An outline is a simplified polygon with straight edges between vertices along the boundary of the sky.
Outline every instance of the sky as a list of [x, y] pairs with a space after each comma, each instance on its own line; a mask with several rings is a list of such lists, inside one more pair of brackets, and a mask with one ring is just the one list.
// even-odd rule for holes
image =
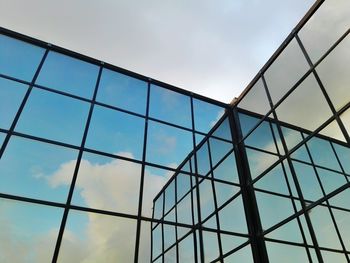
[[224, 0], [219, 2], [206, 0], [176, 1], [163, 0], [141, 1], [79, 0], [46, 1], [42, 0], [25, 1], [17, 0], [0, 0], [0, 25], [4, 27], [75, 51], [179, 87], [227, 103], [239, 95], [312, 5], [315, 0], [238, 0], [234, 1]]

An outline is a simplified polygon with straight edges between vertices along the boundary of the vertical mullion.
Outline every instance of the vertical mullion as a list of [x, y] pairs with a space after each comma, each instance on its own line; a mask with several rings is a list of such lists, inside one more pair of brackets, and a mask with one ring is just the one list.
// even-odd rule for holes
[[195, 211], [194, 206], [194, 195], [195, 187], [193, 186], [192, 177], [193, 170], [192, 165], [192, 160], [190, 157], [189, 161], [190, 171], [191, 172], [190, 179], [191, 188], [190, 192], [191, 198], [191, 209], [192, 219], [193, 233], [194, 251], [194, 255], [195, 263], [198, 263], [198, 257], [197, 253], [198, 249], [197, 244], [196, 228], [195, 226], [197, 225], [195, 220], [194, 211]]
[[148, 126], [149, 109], [150, 99], [150, 79], [147, 84], [147, 89], [146, 108], [145, 121], [144, 134], [143, 149], [142, 162], [141, 175], [139, 193], [138, 214], [137, 224], [136, 235], [135, 245], [134, 262], [136, 263], [138, 262], [139, 250], [140, 239], [141, 225], [142, 208], [143, 194], [144, 181], [145, 173], [146, 150], [147, 146]]
[[334, 154], [340, 167], [342, 172], [344, 176], [346, 181], [349, 182], [349, 180], [348, 176], [347, 176], [343, 166], [336, 151], [332, 142], [330, 142], [331, 147]]
[[[281, 164], [281, 165], [283, 172], [284, 178], [286, 182], [290, 198], [291, 197], [294, 213], [298, 213], [296, 212], [298, 211], [295, 203], [296, 201], [293, 197], [293, 195], [289, 181], [287, 175], [285, 168], [285, 166], [282, 159]], [[299, 229], [300, 230], [307, 254], [309, 261], [312, 262], [312, 258], [309, 249], [304, 231], [302, 225], [301, 221], [299, 216], [296, 218], [298, 223]], [[279, 154], [279, 159], [281, 159], [280, 157], [281, 155], [278, 146], [276, 138], [276, 136], [274, 133], [271, 121], [269, 121], [269, 124], [273, 138], [277, 150], [278, 156]]]
[[[301, 190], [301, 188], [295, 172], [293, 164], [290, 157], [288, 153], [288, 148], [286, 143], [284, 139], [283, 133], [275, 110], [273, 110], [272, 109], [273, 116], [276, 122], [276, 124], [278, 131], [283, 147], [284, 150], [286, 154], [286, 158], [289, 165], [292, 177], [299, 197], [304, 214], [309, 230], [315, 249], [318, 260], [321, 263], [323, 263], [323, 259], [319, 248], [318, 243], [312, 224], [311, 220], [308, 213], [305, 213], [306, 206], [307, 206]], [[273, 109], [273, 104], [270, 93], [269, 92], [266, 81], [263, 75], [262, 76], [263, 83], [271, 108]]]
[[25, 105], [33, 89], [33, 87], [39, 74], [48, 54], [49, 50], [48, 48], [47, 48], [38, 66], [29, 86], [17, 112], [13, 121], [7, 133], [0, 150], [0, 160], [6, 148], [10, 138], [12, 135]]
[[[193, 156], [194, 158], [195, 178], [197, 186], [196, 194], [197, 196], [197, 206], [198, 228], [200, 248], [200, 254], [201, 258], [200, 262], [204, 262], [204, 247], [202, 231], [202, 227], [200, 200], [199, 180], [198, 177], [198, 169], [197, 154], [195, 151]], [[193, 98], [191, 95], [190, 99], [191, 105], [192, 128], [193, 142], [193, 149], [197, 148], [196, 147], [195, 128], [194, 115]]]
[[94, 92], [87, 119], [81, 144], [72, 179], [68, 195], [65, 209], [63, 215], [58, 235], [56, 243], [52, 261], [57, 262], [59, 251], [61, 244], [66, 223], [74, 190], [80, 165], [82, 159], [83, 151], [85, 144], [88, 132], [93, 111], [98, 89], [101, 76], [103, 67], [102, 68], [102, 64], [99, 69], [98, 75], [95, 87]]
[[177, 263], [179, 262], [179, 258], [178, 251], [179, 253], [178, 244], [178, 229], [177, 225], [178, 221], [177, 212], [178, 203], [177, 190], [177, 181], [178, 175], [177, 175], [174, 180], [175, 184], [175, 205], [174, 209], [175, 213], [175, 221], [176, 225], [174, 226], [175, 228], [175, 240], [176, 248], [176, 261]]
[[[242, 140], [242, 133], [237, 110], [236, 107], [229, 112], [229, 119], [232, 138], [233, 142], [235, 142], [235, 154], [238, 172], [239, 179], [241, 187], [242, 200], [246, 217], [246, 220], [250, 238], [252, 249], [253, 254], [254, 262], [258, 263], [262, 263], [269, 262], [266, 247], [265, 242], [262, 235], [263, 231], [260, 219], [258, 208], [254, 191], [251, 181], [252, 181], [249, 168], [249, 162], [246, 153], [244, 143]], [[236, 142], [240, 142], [237, 145]]]

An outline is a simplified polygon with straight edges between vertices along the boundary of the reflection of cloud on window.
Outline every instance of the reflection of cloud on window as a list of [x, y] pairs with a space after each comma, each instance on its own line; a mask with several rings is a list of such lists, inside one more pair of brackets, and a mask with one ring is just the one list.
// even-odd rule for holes
[[220, 110], [217, 114], [216, 118], [210, 122], [210, 128], [214, 127], [214, 126], [220, 119], [223, 115], [224, 113], [224, 109]]

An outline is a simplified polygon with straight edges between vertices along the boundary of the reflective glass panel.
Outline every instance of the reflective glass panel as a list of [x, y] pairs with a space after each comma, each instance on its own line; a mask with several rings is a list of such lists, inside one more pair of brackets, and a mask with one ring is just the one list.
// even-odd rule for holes
[[57, 237], [63, 213], [63, 209], [40, 205], [38, 205], [22, 202], [12, 201], [5, 199], [0, 199], [0, 240], [1, 244], [0, 249], [0, 262], [26, 262], [30, 263], [43, 262], [51, 262], [55, 247]]
[[265, 77], [267, 84], [272, 100], [274, 104], [278, 102], [297, 82], [307, 71], [310, 68], [296, 40], [294, 38], [277, 58], [267, 70], [265, 73]]
[[144, 134], [144, 129], [145, 121], [143, 118], [135, 116], [118, 111], [96, 105], [94, 108], [85, 147], [90, 148], [135, 159], [141, 159], [142, 157]]
[[17, 112], [27, 90], [28, 86], [21, 84], [17, 82], [8, 80], [0, 77], [0, 99], [1, 97], [0, 106], [0, 128], [9, 129]]
[[281, 262], [289, 263], [300, 262], [309, 262], [306, 250], [304, 247], [294, 246], [283, 244], [272, 242], [266, 242], [267, 251], [268, 251], [269, 262], [273, 263], [274, 262], [278, 263]]
[[153, 121], [149, 121], [148, 129], [147, 144], [147, 153], [146, 157], [147, 161], [155, 163], [164, 165], [169, 167], [176, 168], [185, 158], [189, 154], [193, 148], [193, 144], [192, 135], [190, 132], [167, 125], [161, 124]]
[[300, 30], [299, 35], [311, 59], [315, 62], [333, 45], [350, 26], [350, 15], [349, 17], [350, 4], [348, 0], [327, 0], [322, 4], [316, 12], [309, 20], [305, 26]]
[[201, 100], [195, 99], [193, 99], [194, 120], [195, 122], [195, 130], [206, 133], [210, 131], [217, 122], [222, 116], [224, 113], [224, 109], [216, 105], [205, 102]]
[[6, 75], [17, 78], [27, 81], [31, 82], [34, 75], [44, 54], [45, 50], [41, 48], [22, 41], [17, 40], [0, 34], [0, 73]]
[[67, 198], [68, 193], [76, 163], [78, 152], [71, 149], [49, 144], [12, 136], [0, 161], [0, 191], [4, 193], [52, 201], [65, 203]]
[[103, 69], [96, 100], [103, 103], [141, 114], [145, 115], [146, 108], [147, 92], [147, 82], [113, 71], [107, 69]]
[[37, 89], [33, 89], [25, 106], [15, 130], [19, 132], [54, 140], [76, 145], [80, 145], [82, 138], [90, 105], [88, 103], [77, 100], [50, 92]]
[[36, 81], [36, 84], [55, 89], [85, 98], [91, 99], [96, 85], [98, 70], [98, 66], [55, 52], [49, 52], [38, 77]]
[[136, 230], [136, 220], [93, 213], [80, 212], [72, 210], [69, 213], [59, 253], [58, 262], [133, 262], [134, 258]]
[[350, 69], [350, 66], [348, 62], [350, 59], [350, 53], [349, 49], [350, 43], [350, 37], [348, 36], [317, 66], [316, 70], [336, 110], [340, 109], [350, 101], [350, 96], [348, 92], [348, 84], [350, 81], [350, 77], [349, 73]]
[[151, 87], [150, 100], [150, 110], [149, 114], [151, 118], [152, 117], [175, 124], [189, 128], [192, 128], [191, 108], [190, 101], [190, 97], [181, 94], [161, 87], [152, 85]]
[[136, 215], [138, 210], [141, 172], [141, 165], [136, 163], [126, 161], [88, 153], [84, 153], [80, 165], [78, 175], [75, 186], [72, 202], [75, 205], [94, 208], [96, 209], [107, 210]]

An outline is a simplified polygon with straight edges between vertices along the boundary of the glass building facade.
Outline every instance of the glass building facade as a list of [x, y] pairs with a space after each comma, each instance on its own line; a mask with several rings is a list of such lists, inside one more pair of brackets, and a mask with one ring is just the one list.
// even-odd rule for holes
[[349, 262], [350, 256], [350, 44], [350, 1], [346, 0], [317, 1], [243, 93], [230, 104], [222, 103], [161, 82], [5, 29], [0, 30], [0, 262], [314, 262]]

